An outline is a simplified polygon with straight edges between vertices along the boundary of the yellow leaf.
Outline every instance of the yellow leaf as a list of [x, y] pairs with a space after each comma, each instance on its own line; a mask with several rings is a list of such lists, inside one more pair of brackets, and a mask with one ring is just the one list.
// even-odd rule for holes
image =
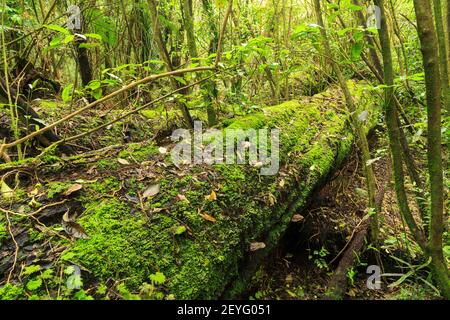
[[217, 220], [213, 217], [210, 215], [206, 213], [200, 214], [202, 217], [204, 219], [211, 222], [215, 223]]
[[206, 196], [206, 199], [212, 201], [213, 201], [217, 200], [217, 196], [214, 190], [212, 190], [210, 194], [211, 195]]
[[12, 190], [2, 179], [1, 184], [1, 189], [0, 189], [2, 197], [6, 199], [9, 199], [13, 197], [14, 195], [14, 190]]

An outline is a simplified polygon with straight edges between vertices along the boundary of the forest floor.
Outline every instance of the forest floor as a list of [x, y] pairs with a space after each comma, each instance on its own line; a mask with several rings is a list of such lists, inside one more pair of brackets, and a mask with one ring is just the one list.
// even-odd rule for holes
[[[298, 223], [293, 223], [279, 244], [254, 276], [252, 286], [241, 298], [260, 299], [299, 299], [312, 300], [324, 298], [325, 292], [331, 276], [338, 264], [344, 248], [348, 245], [358, 224], [365, 215], [364, 209], [366, 205], [365, 194], [360, 191], [364, 188], [364, 178], [360, 160], [354, 150], [342, 168], [335, 172], [325, 185], [317, 191], [307, 209], [299, 213], [303, 218]], [[373, 250], [367, 248], [359, 255], [357, 263], [347, 274], [349, 286], [344, 299], [439, 299], [435, 288], [426, 280], [427, 272], [420, 270], [420, 266], [407, 255], [415, 249], [410, 247], [411, 241], [396, 206], [396, 197], [389, 166], [390, 160], [386, 155], [386, 138], [383, 132], [378, 131], [371, 136], [372, 152], [378, 154], [374, 170], [377, 176], [379, 189], [384, 188], [384, 199], [381, 212], [382, 217], [380, 257], [382, 262], [382, 284], [379, 290], [368, 289], [366, 282], [370, 274], [366, 273], [367, 266], [377, 264]], [[417, 211], [417, 204], [410, 203], [411, 208]]]
[[[355, 229], [366, 214], [366, 196], [361, 162], [355, 149], [343, 166], [337, 170], [311, 198], [311, 202], [307, 209], [297, 214], [297, 222], [293, 222], [278, 246], [266, 259], [254, 276], [250, 289], [240, 297], [246, 299], [322, 299], [331, 275], [339, 262], [342, 250], [351, 239]], [[381, 246], [380, 251], [383, 272], [391, 275], [382, 278], [383, 283], [380, 290], [369, 290], [366, 285], [367, 275], [366, 270], [368, 265], [378, 264], [374, 258], [374, 251], [369, 247], [359, 255], [357, 263], [348, 274], [349, 285], [345, 299], [437, 299], [436, 290], [430, 283], [427, 270], [420, 265], [420, 256], [402, 222], [396, 206], [396, 198], [391, 179], [387, 149], [386, 132], [376, 131], [371, 138], [372, 151], [379, 190], [383, 188], [385, 193], [382, 210]], [[170, 131], [170, 121], [165, 121], [165, 112], [160, 112], [163, 114], [152, 120], [138, 114], [130, 121], [115, 124], [104, 131], [82, 140], [78, 146], [87, 149], [97, 149], [108, 146], [115, 145], [118, 149], [105, 149], [109, 156], [121, 150], [121, 145], [131, 141], [135, 142], [147, 139], [163, 142], [164, 133]], [[48, 249], [49, 242], [45, 242], [43, 247], [25, 246], [28, 251], [25, 258], [29, 265], [33, 261], [35, 253], [39, 251], [48, 253], [42, 258], [50, 264], [57, 260], [64, 247]], [[87, 172], [84, 177], [76, 169], [68, 167], [58, 176], [52, 176], [51, 180], [79, 179], [90, 180], [98, 178], [94, 172]], [[50, 220], [56, 216], [59, 220], [68, 207], [76, 211], [78, 203], [69, 201], [63, 205], [46, 208], [41, 214]], [[0, 272], [6, 272], [14, 261], [12, 261], [14, 246], [0, 249], [0, 264]], [[114, 116], [113, 112], [98, 110], [102, 115], [99, 121], [107, 121]], [[98, 162], [103, 155], [92, 153], [91, 158], [79, 159], [85, 162]], [[62, 128], [62, 132], [71, 130], [82, 131], [83, 125], [75, 127], [75, 123], [69, 123], [67, 128]], [[51, 108], [45, 108], [51, 118], [56, 108], [53, 104]], [[423, 159], [423, 151], [415, 150], [417, 159]], [[86, 119], [84, 124], [89, 127], [93, 125]], [[18, 242], [28, 240], [24, 237], [18, 237]], [[418, 166], [423, 167], [425, 161], [419, 161]], [[95, 119], [98, 114], [93, 114], [89, 119]], [[25, 232], [28, 227], [19, 225]], [[412, 202], [410, 206], [416, 209], [416, 204]], [[19, 230], [12, 230], [20, 234], [24, 234]], [[120, 295], [111, 295], [116, 299]]]

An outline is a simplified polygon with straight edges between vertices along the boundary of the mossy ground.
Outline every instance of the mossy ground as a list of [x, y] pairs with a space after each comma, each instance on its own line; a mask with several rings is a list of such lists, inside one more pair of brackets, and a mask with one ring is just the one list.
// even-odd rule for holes
[[[241, 165], [204, 165], [176, 167], [168, 159], [167, 155], [160, 154], [155, 144], [131, 144], [117, 155], [97, 160], [93, 167], [79, 170], [80, 174], [76, 179], [95, 180], [95, 182], [85, 182], [75, 199], [83, 205], [77, 220], [89, 236], [88, 240], [79, 239], [71, 243], [61, 256], [61, 260], [82, 266], [94, 278], [103, 283], [113, 280], [114, 284], [123, 283], [132, 291], [136, 291], [156, 272], [164, 273], [166, 280], [160, 290], [179, 299], [213, 299], [225, 294], [233, 296], [244, 289], [248, 276], [242, 269], [247, 258], [266, 254], [277, 243], [297, 209], [305, 205], [310, 194], [348, 154], [354, 137], [348, 123], [348, 116], [342, 110], [335, 91], [330, 93], [333, 99], [307, 98], [267, 108], [262, 112], [239, 118], [227, 124], [229, 128], [276, 128], [280, 130], [280, 147], [281, 163], [280, 172], [273, 176], [261, 176], [257, 168]], [[48, 199], [59, 195], [75, 182], [70, 178], [47, 185]], [[143, 196], [147, 188], [156, 184], [160, 187], [158, 193], [147, 198]], [[265, 242], [266, 248], [253, 252], [249, 250], [251, 242]], [[126, 159], [128, 164], [118, 163], [117, 158]], [[375, 116], [379, 113], [374, 109], [370, 112]], [[214, 191], [216, 198], [207, 197]], [[367, 103], [366, 107], [373, 108], [373, 103]], [[94, 166], [96, 174], [89, 173]]]

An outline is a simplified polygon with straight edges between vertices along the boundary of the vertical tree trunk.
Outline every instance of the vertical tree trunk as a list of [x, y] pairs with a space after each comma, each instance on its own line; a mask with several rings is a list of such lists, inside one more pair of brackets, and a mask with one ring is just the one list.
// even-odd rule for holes
[[198, 57], [197, 49], [196, 44], [195, 37], [194, 22], [194, 18], [192, 10], [192, 1], [190, 0], [182, 0], [181, 3], [182, 7], [182, 11], [184, 19], [184, 24], [186, 32], [188, 48], [189, 52], [191, 58], [195, 58]]
[[[165, 45], [163, 39], [160, 27], [159, 20], [157, 5], [155, 0], [148, 0], [148, 4], [150, 9], [150, 14], [152, 22], [152, 29], [155, 41], [158, 48], [160, 57], [163, 61], [168, 71], [172, 71], [174, 70], [169, 54]], [[181, 111], [187, 126], [192, 129], [194, 127], [194, 123], [186, 104], [178, 102], [179, 107]], [[173, 78], [171, 78], [172, 85], [175, 90], [180, 88], [180, 84]]]
[[437, 37], [439, 50], [440, 71], [441, 79], [442, 92], [444, 104], [446, 109], [450, 112], [450, 92], [448, 70], [448, 63], [446, 39], [442, 11], [442, 5], [440, 0], [433, 0], [434, 13]]
[[444, 227], [443, 220], [443, 173], [441, 147], [441, 89], [438, 50], [438, 41], [433, 21], [431, 3], [426, 0], [414, 0], [414, 6], [416, 14], [418, 29], [422, 52], [425, 75], [427, 102], [428, 130], [428, 167], [430, 183], [430, 193], [431, 201], [429, 233], [428, 250], [432, 260], [432, 266], [436, 280], [441, 289], [442, 293], [446, 298], [450, 298], [450, 283], [448, 271], [443, 255], [442, 240]]
[[[75, 46], [78, 66], [81, 78], [82, 84], [85, 87], [93, 78], [93, 73], [88, 54], [87, 48], [80, 47], [80, 45], [87, 42], [86, 40], [80, 37], [75, 36], [75, 43], [74, 41]], [[74, 30], [75, 33], [84, 33], [84, 19], [82, 19], [81, 24], [81, 30]]]
[[375, 199], [376, 189], [375, 175], [374, 174], [372, 164], [367, 164], [370, 159], [370, 153], [367, 139], [363, 128], [357, 117], [357, 109], [346, 82], [338, 64], [333, 60], [332, 51], [329, 42], [325, 25], [322, 17], [320, 0], [314, 0], [315, 10], [322, 37], [322, 42], [325, 49], [325, 54], [332, 64], [333, 70], [337, 77], [345, 98], [348, 110], [351, 115], [353, 127], [356, 132], [358, 145], [361, 152], [361, 156], [364, 168], [368, 195], [368, 207], [376, 212], [371, 218], [371, 226], [372, 240], [375, 244], [377, 241], [379, 229], [378, 222], [378, 210]]
[[398, 204], [401, 214], [412, 234], [414, 238], [419, 244], [422, 249], [425, 250], [426, 244], [425, 236], [422, 231], [418, 226], [409, 207], [405, 186], [405, 181], [402, 160], [400, 133], [398, 122], [397, 112], [394, 100], [394, 75], [389, 32], [387, 24], [384, 4], [384, 0], [375, 0], [375, 4], [381, 9], [381, 29], [379, 29], [380, 43], [381, 43], [384, 67], [385, 101], [385, 117], [388, 130], [391, 154], [395, 188]]
[[[379, 58], [377, 53], [375, 49], [376, 45], [372, 37], [369, 32], [366, 30], [364, 32], [365, 38], [369, 46], [369, 54], [373, 65], [380, 76], [383, 77], [383, 69]], [[367, 28], [367, 23], [363, 13], [361, 10], [357, 10], [356, 12], [360, 25], [366, 29]], [[353, 0], [354, 4], [360, 6], [360, 1], [358, 0]]]
[[[204, 93], [206, 107], [207, 111], [208, 125], [213, 127], [217, 122], [217, 116], [216, 109], [213, 103], [217, 100], [218, 92], [217, 87], [214, 79], [205, 82], [202, 86], [205, 92]], [[217, 52], [217, 48], [219, 40], [219, 33], [217, 25], [218, 25], [214, 18], [214, 10], [212, 4], [210, 0], [202, 0], [202, 2], [204, 13], [208, 18], [208, 22], [212, 36], [210, 42], [208, 51], [209, 55]]]

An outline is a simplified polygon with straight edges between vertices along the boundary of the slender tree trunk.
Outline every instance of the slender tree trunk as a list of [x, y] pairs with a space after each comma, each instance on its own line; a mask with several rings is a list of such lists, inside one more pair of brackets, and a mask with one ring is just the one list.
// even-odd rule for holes
[[[208, 126], [214, 126], [217, 122], [217, 116], [216, 109], [214, 104], [217, 99], [218, 93], [217, 86], [214, 79], [206, 81], [202, 86], [203, 91], [204, 89], [204, 99], [206, 106], [208, 122]], [[208, 22], [212, 36], [209, 47], [208, 53], [210, 55], [217, 52], [217, 48], [219, 40], [218, 24], [214, 17], [214, 9], [211, 0], [202, 0], [202, 2], [204, 13], [207, 16]]]
[[184, 25], [185, 27], [189, 52], [191, 58], [195, 58], [198, 57], [197, 49], [196, 45], [194, 25], [194, 18], [192, 10], [192, 1], [190, 0], [182, 0], [181, 2], [182, 6], [182, 10], [184, 19]]
[[334, 72], [338, 79], [345, 98], [348, 110], [350, 112], [354, 129], [356, 132], [358, 145], [361, 152], [361, 156], [364, 167], [367, 189], [369, 197], [368, 206], [371, 209], [375, 211], [375, 213], [371, 219], [371, 226], [372, 240], [375, 244], [377, 242], [379, 229], [378, 222], [378, 210], [375, 199], [376, 195], [376, 183], [372, 165], [366, 163], [370, 160], [370, 153], [367, 139], [363, 128], [356, 115], [357, 109], [348, 87], [345, 79], [338, 65], [333, 58], [331, 48], [329, 42], [325, 25], [322, 17], [320, 0], [314, 0], [315, 8], [318, 24], [321, 28], [322, 42], [325, 49], [325, 54], [329, 59], [332, 65]]
[[[166, 67], [167, 71], [173, 71], [174, 69], [168, 52], [163, 39], [160, 27], [159, 20], [157, 5], [155, 0], [148, 0], [148, 4], [150, 8], [150, 14], [152, 22], [152, 29], [155, 41], [158, 48], [160, 57], [163, 61]], [[194, 123], [186, 104], [178, 102], [179, 107], [181, 111], [187, 126], [192, 129], [194, 127]], [[180, 88], [180, 84], [173, 78], [171, 78], [172, 85], [175, 90]]]
[[[376, 51], [376, 45], [372, 37], [369, 32], [366, 30], [364, 32], [365, 38], [369, 46], [369, 54], [373, 65], [380, 76], [383, 77], [383, 69], [381, 64], [380, 59]], [[361, 10], [357, 10], [356, 12], [360, 25], [366, 29], [367, 28], [367, 23], [363, 13]], [[360, 6], [360, 1], [358, 0], [353, 0], [354, 4]]]
[[399, 208], [401, 214], [412, 234], [414, 238], [419, 244], [422, 249], [425, 250], [426, 244], [425, 236], [423, 232], [418, 226], [413, 216], [408, 204], [408, 200], [405, 188], [405, 181], [403, 169], [401, 149], [402, 150], [397, 112], [394, 100], [394, 75], [392, 57], [389, 33], [386, 18], [385, 9], [383, 0], [375, 0], [375, 4], [381, 9], [381, 29], [379, 29], [380, 43], [381, 43], [384, 67], [385, 101], [385, 117], [388, 130], [390, 147], [392, 158], [392, 162], [396, 195]]
[[441, 89], [438, 50], [438, 40], [434, 26], [432, 15], [430, 13], [432, 9], [429, 1], [425, 0], [414, 0], [414, 6], [416, 14], [418, 29], [422, 52], [425, 75], [427, 102], [428, 130], [428, 167], [430, 183], [430, 193], [431, 201], [428, 251], [432, 259], [432, 265], [436, 281], [440, 287], [442, 293], [445, 297], [450, 299], [450, 282], [448, 270], [443, 255], [442, 241], [444, 226], [443, 215], [444, 217], [443, 192], [443, 175], [441, 141]]
[[450, 92], [448, 70], [448, 61], [446, 40], [442, 12], [442, 5], [440, 0], [433, 0], [434, 13], [437, 37], [439, 49], [440, 68], [441, 82], [444, 105], [448, 112], [450, 112]]

